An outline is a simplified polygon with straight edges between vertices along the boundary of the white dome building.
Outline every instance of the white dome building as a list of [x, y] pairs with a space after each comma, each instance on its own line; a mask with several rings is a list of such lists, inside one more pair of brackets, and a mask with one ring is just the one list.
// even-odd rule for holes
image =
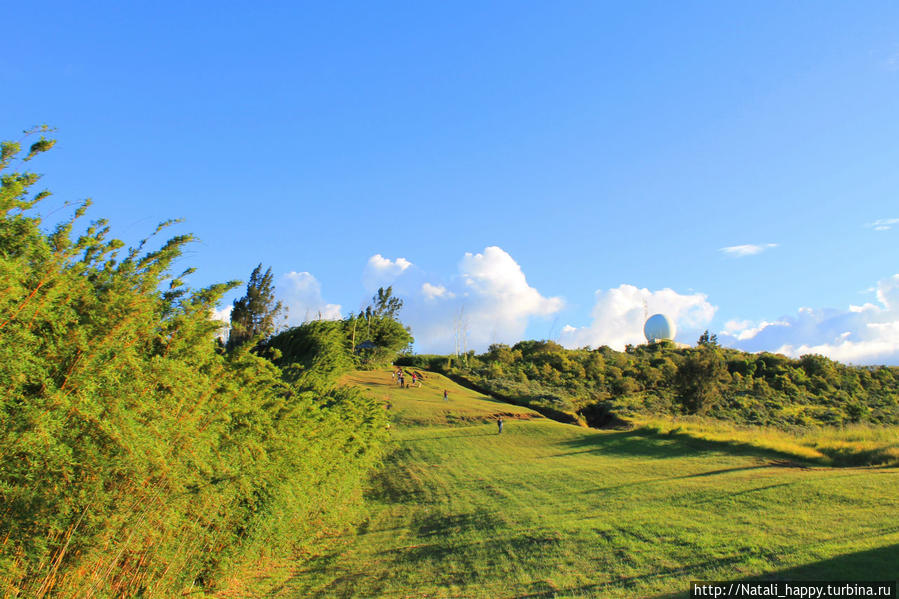
[[646, 321], [644, 327], [644, 335], [649, 343], [653, 343], [664, 340], [673, 341], [676, 333], [676, 328], [673, 322], [666, 316], [662, 314], [656, 314], [649, 317]]

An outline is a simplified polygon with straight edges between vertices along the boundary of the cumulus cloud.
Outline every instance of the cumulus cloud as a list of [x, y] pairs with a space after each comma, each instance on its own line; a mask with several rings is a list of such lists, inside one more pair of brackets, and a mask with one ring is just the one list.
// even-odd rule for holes
[[774, 322], [747, 323], [739, 328], [732, 327], [719, 334], [720, 342], [748, 351], [771, 351], [797, 357], [804, 354], [818, 353], [843, 362], [859, 364], [899, 364], [899, 273], [880, 281], [877, 286], [877, 303], [866, 303], [860, 306], [851, 305], [845, 310], [800, 308], [795, 316], [786, 317]]
[[480, 333], [474, 334], [480, 345], [487, 340], [486, 332], [492, 328], [504, 338], [513, 337], [517, 339], [523, 335], [528, 319], [533, 316], [548, 316], [559, 311], [563, 305], [561, 298], [555, 297], [548, 298], [541, 295], [536, 288], [530, 286], [520, 266], [508, 253], [496, 246], [490, 246], [479, 254], [466, 253], [459, 265], [463, 296], [470, 299], [471, 306], [468, 317]]
[[421, 285], [421, 291], [424, 297], [431, 300], [443, 297], [453, 297], [454, 295], [446, 289], [446, 287], [442, 285], [436, 285], [426, 282]]
[[396, 274], [392, 282], [396, 291], [406, 302], [401, 318], [411, 326], [418, 350], [424, 352], [453, 352], [457, 341], [467, 349], [481, 351], [494, 342], [514, 343], [522, 338], [531, 318], [549, 316], [559, 311], [563, 305], [561, 298], [545, 296], [529, 284], [520, 266], [507, 252], [496, 246], [489, 246], [481, 253], [466, 253], [459, 262], [457, 274], [444, 282], [422, 281], [421, 274], [406, 266], [398, 269], [399, 260], [394, 262], [376, 255], [368, 263], [384, 265], [383, 270], [393, 270]]
[[341, 305], [328, 303], [323, 299], [320, 282], [309, 272], [300, 272], [292, 271], [282, 276], [277, 288], [279, 299], [288, 310], [288, 324], [294, 326], [312, 320], [322, 319], [333, 320], [341, 318]]
[[739, 341], [741, 341], [754, 338], [759, 332], [767, 327], [782, 326], [789, 326], [789, 323], [785, 321], [762, 321], [756, 324], [748, 320], [740, 321], [730, 320], [725, 325], [725, 329], [721, 334], [734, 338]]
[[616, 288], [596, 291], [596, 302], [592, 311], [592, 323], [584, 328], [567, 325], [562, 329], [561, 343], [570, 348], [607, 345], [615, 349], [623, 350], [626, 344], [644, 343], [643, 327], [645, 320], [645, 305], [650, 314], [663, 313], [674, 321], [681, 337], [694, 335], [707, 326], [715, 314], [716, 307], [709, 303], [706, 295], [701, 293], [681, 294], [669, 288], [653, 291], [627, 284], [622, 284]]
[[886, 231], [891, 229], [894, 225], [899, 224], [899, 218], [888, 218], [886, 219], [879, 219], [865, 225], [867, 227], [872, 228], [876, 231]]
[[719, 251], [733, 257], [743, 257], [758, 254], [768, 249], [774, 248], [779, 245], [776, 243], [769, 243], [765, 244], [748, 244], [731, 246], [720, 248]]
[[413, 264], [404, 258], [400, 257], [393, 261], [379, 254], [375, 254], [369, 259], [363, 272], [363, 284], [367, 291], [375, 291], [380, 287], [390, 285]]

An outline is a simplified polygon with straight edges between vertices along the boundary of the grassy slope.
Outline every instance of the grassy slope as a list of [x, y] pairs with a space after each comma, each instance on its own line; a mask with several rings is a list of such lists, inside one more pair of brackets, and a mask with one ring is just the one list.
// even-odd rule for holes
[[[422, 389], [401, 390], [391, 385], [388, 372], [365, 372], [348, 375], [345, 382], [366, 387], [392, 404], [396, 449], [367, 496], [368, 519], [357, 531], [335, 539], [329, 552], [306, 558], [276, 597], [471, 597], [664, 596], [686, 590], [690, 580], [731, 579], [768, 575], [802, 579], [893, 579], [899, 569], [899, 468], [855, 469], [803, 468], [783, 462], [783, 456], [745, 445], [635, 432], [592, 431], [540, 418], [526, 409], [492, 401], [432, 373]], [[506, 413], [506, 431], [498, 436], [492, 415]], [[450, 402], [443, 402], [442, 389], [449, 389]]]

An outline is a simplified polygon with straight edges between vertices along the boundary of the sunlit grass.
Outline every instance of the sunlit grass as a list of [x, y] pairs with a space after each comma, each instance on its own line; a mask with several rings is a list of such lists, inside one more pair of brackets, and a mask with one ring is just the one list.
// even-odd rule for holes
[[743, 443], [804, 460], [809, 460], [822, 465], [845, 466], [899, 466], [899, 426], [854, 425], [843, 427], [805, 427], [787, 431], [776, 427], [741, 426], [718, 420], [686, 417], [682, 418], [636, 418], [629, 421], [637, 428], [661, 434], [680, 434], [710, 441]]
[[[521, 419], [542, 418], [540, 414], [530, 409], [497, 401], [487, 396], [461, 386], [439, 373], [424, 372], [425, 378], [420, 385], [400, 387], [392, 379], [390, 371], [375, 371], [362, 371], [350, 373], [341, 378], [340, 383], [365, 387], [386, 405], [390, 405], [392, 419], [398, 425], [437, 425], [494, 422], [500, 414], [505, 418]], [[447, 400], [442, 394], [447, 390]]]
[[[722, 580], [772, 576], [804, 580], [893, 579], [899, 562], [899, 468], [833, 468], [822, 465], [830, 457], [818, 448], [843, 443], [889, 443], [889, 431], [866, 430], [822, 431], [791, 439], [773, 430], [703, 429], [701, 422], [643, 422], [628, 430], [597, 431], [538, 418], [525, 409], [491, 400], [432, 374], [420, 390], [392, 387], [389, 372], [357, 372], [345, 377], [345, 382], [367, 388], [391, 406], [395, 450], [370, 485], [366, 498], [367, 519], [356, 529], [332, 538], [327, 546], [296, 560], [292, 577], [267, 590], [271, 597], [653, 597], [684, 596], [691, 580]], [[506, 430], [499, 436], [493, 419], [499, 414], [520, 415], [521, 419], [506, 416]], [[441, 399], [445, 387], [451, 401]]]

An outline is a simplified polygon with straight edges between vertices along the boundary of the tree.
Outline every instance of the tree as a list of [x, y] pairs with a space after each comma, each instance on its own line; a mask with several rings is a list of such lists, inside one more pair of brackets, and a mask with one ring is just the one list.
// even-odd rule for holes
[[379, 288], [377, 294], [372, 297], [372, 315], [376, 317], [384, 317], [397, 320], [398, 314], [404, 304], [403, 300], [392, 295], [392, 285], [385, 288]]
[[[399, 321], [398, 315], [404, 304], [403, 300], [393, 295], [392, 287], [382, 288], [372, 297], [372, 303], [363, 309], [357, 317], [350, 317], [347, 322], [347, 331], [351, 341], [351, 346], [360, 364], [367, 365], [390, 364], [397, 355], [414, 341], [409, 329]], [[375, 347], [359, 348], [364, 342], [370, 342]], [[357, 326], [360, 320], [365, 322], [361, 326]]]
[[275, 302], [273, 279], [270, 267], [263, 274], [261, 262], [252, 272], [247, 287], [246, 296], [234, 301], [230, 319], [231, 327], [226, 347], [230, 352], [252, 340], [261, 340], [271, 335], [275, 329], [275, 322], [282, 310], [281, 301]]
[[701, 347], [703, 346], [707, 346], [718, 347], [718, 339], [716, 334], [711, 334], [706, 329], [699, 339], [697, 345]]
[[692, 350], [678, 370], [677, 385], [685, 411], [694, 414], [703, 414], [721, 398], [721, 382], [727, 375], [727, 368], [724, 359], [714, 346], [710, 344], [704, 344], [697, 350]]

